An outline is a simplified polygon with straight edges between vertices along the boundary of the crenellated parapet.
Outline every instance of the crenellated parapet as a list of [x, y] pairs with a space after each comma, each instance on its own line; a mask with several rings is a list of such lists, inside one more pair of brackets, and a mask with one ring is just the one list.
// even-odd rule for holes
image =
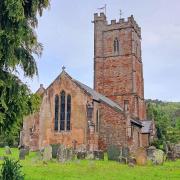
[[113, 20], [110, 21], [110, 23], [108, 23], [106, 16], [104, 13], [99, 13], [101, 14], [95, 13], [94, 16], [94, 21], [93, 21], [95, 24], [101, 22], [101, 26], [103, 21], [103, 31], [108, 31], [118, 29], [133, 28], [140, 38], [141, 36], [141, 29], [135, 20], [133, 16], [134, 15], [132, 15], [126, 19], [122, 18], [123, 19], [119, 19], [119, 21]]

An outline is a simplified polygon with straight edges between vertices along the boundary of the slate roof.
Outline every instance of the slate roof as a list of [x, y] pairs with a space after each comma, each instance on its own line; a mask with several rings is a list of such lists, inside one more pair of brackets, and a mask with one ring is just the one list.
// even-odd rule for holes
[[115, 109], [119, 111], [123, 112], [123, 108], [113, 101], [99, 93], [94, 90], [86, 85], [74, 79], [72, 79], [76, 84], [80, 86], [80, 88], [81, 88], [86, 91], [86, 93], [90, 94], [93, 98], [93, 99], [97, 101], [106, 103], [106, 104]]
[[141, 130], [143, 134], [144, 133], [150, 133], [151, 128], [152, 124], [152, 122], [153, 121], [145, 120], [141, 122], [143, 126]]
[[143, 126], [141, 121], [139, 120], [131, 119], [131, 123], [135, 124], [141, 127]]

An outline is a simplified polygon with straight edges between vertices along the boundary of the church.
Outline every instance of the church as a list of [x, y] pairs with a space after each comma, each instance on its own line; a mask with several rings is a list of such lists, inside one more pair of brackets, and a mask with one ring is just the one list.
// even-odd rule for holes
[[42, 84], [36, 93], [42, 97], [42, 101], [39, 112], [30, 115], [24, 118], [23, 127], [21, 134], [21, 145], [29, 146], [32, 151], [38, 150], [50, 144], [64, 144], [64, 145], [77, 148], [83, 145], [88, 151], [101, 150], [106, 151], [109, 145], [114, 145], [121, 147], [128, 147], [133, 152], [140, 147], [148, 147], [154, 135], [154, 122], [146, 119], [146, 107], [144, 97], [144, 90], [143, 67], [141, 52], [141, 29], [135, 21], [133, 16], [129, 16], [127, 20], [121, 18], [118, 22], [113, 20], [108, 24], [105, 13], [96, 13], [93, 20], [94, 26], [94, 88], [89, 87], [70, 76], [64, 68], [54, 81], [45, 89]]

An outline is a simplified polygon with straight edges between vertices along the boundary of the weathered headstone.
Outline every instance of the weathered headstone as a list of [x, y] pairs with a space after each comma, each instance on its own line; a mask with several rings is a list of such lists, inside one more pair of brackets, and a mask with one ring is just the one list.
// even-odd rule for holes
[[137, 165], [146, 165], [147, 161], [147, 153], [145, 149], [143, 148], [139, 148], [136, 152], [135, 158], [136, 158]]
[[58, 148], [59, 150], [60, 144], [51, 144], [52, 148], [52, 158], [57, 158]]
[[94, 159], [99, 160], [104, 160], [104, 152], [100, 150], [96, 150], [98, 151], [94, 151]]
[[27, 152], [26, 153], [26, 149], [23, 148], [19, 150], [19, 158], [20, 160], [24, 160]]
[[152, 160], [153, 164], [158, 165], [162, 165], [164, 162], [164, 156], [165, 158], [164, 153], [162, 150], [158, 149], [156, 149], [153, 154], [154, 158]]
[[95, 158], [94, 152], [87, 152], [86, 157], [86, 159], [90, 160], [94, 160]]
[[128, 158], [128, 164], [132, 164], [136, 165], [136, 158], [131, 156]]
[[86, 157], [86, 152], [84, 151], [78, 151], [77, 154], [77, 159], [85, 159]]
[[66, 147], [62, 144], [61, 144], [58, 149], [57, 154], [57, 158], [59, 162], [65, 162], [67, 159], [67, 151]]
[[30, 155], [29, 154], [30, 149], [29, 146], [25, 146], [24, 148], [26, 152], [26, 155]]
[[119, 157], [121, 153], [120, 148], [114, 145], [109, 145], [111, 146], [108, 146], [107, 152], [108, 158], [108, 160], [112, 160], [117, 161], [119, 160]]
[[180, 158], [180, 144], [176, 144], [175, 147], [175, 151], [177, 159], [178, 158]]
[[49, 145], [44, 148], [43, 157], [43, 161], [48, 161], [52, 159], [52, 147]]
[[6, 155], [10, 155], [11, 154], [11, 150], [9, 146], [5, 146], [5, 153]]
[[154, 146], [149, 146], [151, 147], [147, 148], [147, 156], [148, 160], [152, 160], [154, 158], [154, 154], [153, 156], [155, 149], [156, 151], [156, 147]]

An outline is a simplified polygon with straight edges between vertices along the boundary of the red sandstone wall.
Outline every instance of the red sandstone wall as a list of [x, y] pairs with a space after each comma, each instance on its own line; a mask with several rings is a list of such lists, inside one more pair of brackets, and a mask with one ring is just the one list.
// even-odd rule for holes
[[[120, 104], [123, 108], [124, 104], [124, 100], [129, 100], [129, 109], [130, 113], [142, 120], [146, 118], [144, 100], [144, 84], [142, 68], [141, 51], [141, 34], [140, 29], [132, 17], [128, 18], [128, 21], [121, 20], [120, 22], [111, 21], [111, 24], [108, 24], [105, 17], [102, 13], [99, 17], [96, 13], [94, 21], [94, 43], [95, 41], [94, 49], [94, 86], [96, 90]], [[119, 53], [115, 53], [113, 47], [114, 39], [119, 38]]]
[[126, 122], [124, 114], [119, 113], [115, 111], [111, 108], [105, 105], [101, 105], [100, 114], [100, 125], [99, 140], [99, 144], [98, 142], [99, 149], [101, 149], [106, 150], [108, 145], [114, 144], [115, 145], [119, 146], [119, 147], [127, 145], [126, 134]]

